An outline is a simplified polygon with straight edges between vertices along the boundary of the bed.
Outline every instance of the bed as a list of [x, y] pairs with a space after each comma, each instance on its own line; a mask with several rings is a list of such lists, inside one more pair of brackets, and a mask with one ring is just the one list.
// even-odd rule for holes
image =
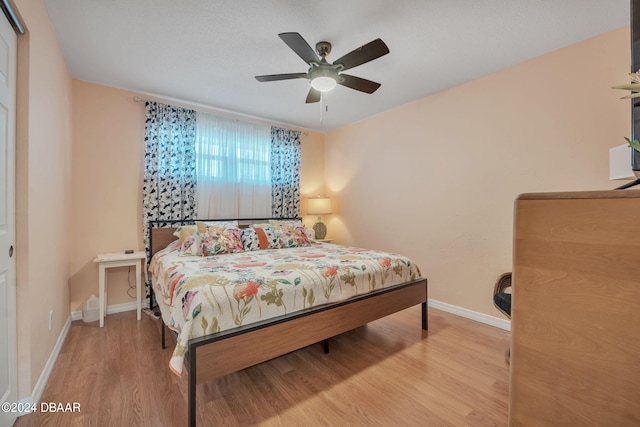
[[[323, 342], [328, 352], [328, 339], [375, 320], [418, 304], [422, 305], [422, 328], [427, 330], [427, 280], [421, 276], [419, 268], [408, 258], [390, 253], [323, 243], [308, 243], [303, 233], [288, 236], [293, 240], [282, 240], [285, 232], [300, 229], [280, 224], [291, 224], [291, 220], [250, 219], [223, 225], [212, 220], [168, 221], [150, 221], [150, 234], [152, 293], [160, 309], [163, 322], [162, 343], [164, 349], [166, 327], [176, 332], [176, 343], [169, 368], [180, 376], [185, 365], [188, 372], [188, 424], [193, 427], [196, 422], [196, 385], [254, 365], [315, 343]], [[243, 236], [257, 234], [261, 250], [242, 240], [246, 250], [236, 248], [221, 236], [223, 228]], [[207, 243], [203, 237], [211, 234], [227, 245], [228, 251]], [[188, 226], [199, 230], [186, 240], [182, 236]], [[194, 247], [208, 249], [199, 255], [194, 251]]]

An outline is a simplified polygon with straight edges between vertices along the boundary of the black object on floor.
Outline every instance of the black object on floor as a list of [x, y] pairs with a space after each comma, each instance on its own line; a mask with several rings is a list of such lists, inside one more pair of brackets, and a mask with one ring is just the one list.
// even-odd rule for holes
[[498, 293], [494, 295], [494, 301], [495, 305], [499, 307], [502, 310], [509, 315], [511, 314], [511, 294], [509, 293]]

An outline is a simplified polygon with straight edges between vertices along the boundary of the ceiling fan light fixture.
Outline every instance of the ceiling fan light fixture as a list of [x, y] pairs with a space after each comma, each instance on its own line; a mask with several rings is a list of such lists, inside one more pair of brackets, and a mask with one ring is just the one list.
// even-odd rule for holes
[[321, 92], [329, 91], [333, 89], [337, 84], [336, 80], [332, 77], [326, 76], [319, 76], [311, 80], [311, 86], [315, 89]]
[[376, 91], [382, 84], [348, 74], [341, 74], [342, 72], [374, 60], [389, 53], [389, 49], [381, 39], [376, 39], [348, 53], [332, 63], [327, 62], [326, 57], [331, 51], [331, 44], [326, 41], [316, 43], [316, 52], [312, 49], [308, 43], [299, 33], [291, 32], [277, 34], [309, 67], [307, 73], [292, 73], [255, 76], [256, 80], [263, 82], [304, 78], [309, 80], [311, 88], [308, 93], [305, 103], [309, 104], [322, 101], [322, 93], [330, 91], [338, 84], [351, 89], [370, 94]]

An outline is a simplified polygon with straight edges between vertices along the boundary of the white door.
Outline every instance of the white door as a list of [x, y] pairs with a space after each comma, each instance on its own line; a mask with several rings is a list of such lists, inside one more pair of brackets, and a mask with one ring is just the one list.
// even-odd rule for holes
[[[16, 316], [16, 291], [14, 243], [15, 231], [14, 221], [15, 197], [15, 179], [14, 174], [15, 152], [15, 98], [16, 88], [16, 34], [4, 15], [0, 12], [0, 403], [17, 403]], [[15, 420], [17, 413], [0, 410], [0, 426], [11, 426]]]

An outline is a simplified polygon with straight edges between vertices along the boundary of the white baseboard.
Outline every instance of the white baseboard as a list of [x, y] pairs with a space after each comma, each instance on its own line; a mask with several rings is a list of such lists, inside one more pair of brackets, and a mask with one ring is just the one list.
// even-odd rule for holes
[[431, 299], [428, 299], [428, 306], [440, 310], [492, 326], [509, 331], [511, 330], [511, 322], [508, 320], [502, 319], [453, 305]]
[[[71, 316], [69, 316], [62, 330], [38, 380], [32, 392], [31, 396], [19, 400], [22, 407], [28, 406], [30, 407], [39, 403], [48, 380], [68, 333], [71, 325]], [[28, 412], [23, 412], [18, 415], [20, 416], [30, 413]]]
[[[106, 313], [107, 315], [136, 310], [137, 306], [135, 301], [131, 302], [113, 305], [107, 307]], [[71, 320], [74, 321], [78, 320], [82, 320], [83, 316], [82, 311], [75, 311], [71, 313]], [[148, 307], [148, 299], [142, 300], [141, 306], [143, 309]]]

